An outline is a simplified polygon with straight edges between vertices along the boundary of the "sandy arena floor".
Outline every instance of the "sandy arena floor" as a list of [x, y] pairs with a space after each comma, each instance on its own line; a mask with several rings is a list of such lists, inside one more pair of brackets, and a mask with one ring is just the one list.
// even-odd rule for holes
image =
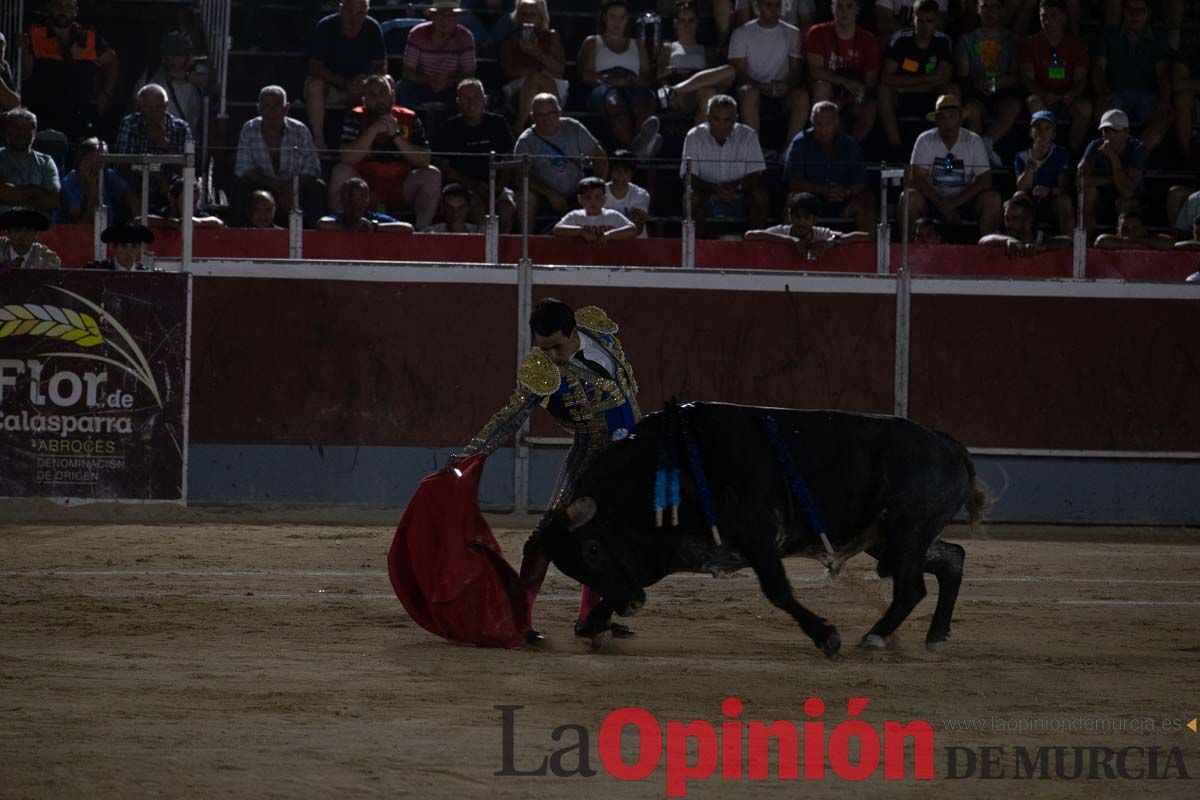
[[[721, 700], [734, 694], [746, 704], [742, 720], [805, 720], [803, 700], [824, 698], [830, 727], [845, 718], [846, 697], [872, 698], [862, 718], [881, 728], [884, 720], [927, 720], [935, 727], [937, 778], [931, 782], [870, 780], [854, 785], [830, 775], [822, 782], [693, 780], [688, 797], [1196, 797], [1200, 786], [1200, 736], [1180, 727], [1200, 712], [1196, 681], [1200, 642], [1200, 534], [1169, 530], [994, 529], [976, 538], [948, 534], [968, 551], [967, 573], [949, 648], [931, 655], [922, 646], [935, 588], [905, 625], [894, 650], [871, 654], [849, 647], [840, 661], [824, 660], [785, 615], [765, 603], [750, 572], [725, 580], [679, 575], [651, 589], [634, 638], [595, 655], [570, 635], [578, 588], [552, 570], [535, 617], [550, 640], [540, 648], [512, 652], [452, 646], [414, 626], [395, 599], [385, 574], [390, 525], [271, 524], [218, 516], [173, 522], [0, 524], [0, 797], [390, 797], [637, 798], [666, 796], [665, 766], [640, 783], [619, 782], [601, 769], [595, 741], [604, 716], [623, 705], [642, 706], [662, 720], [722, 722]], [[1191, 780], [1012, 780], [1013, 746], [1133, 747], [1179, 747]], [[870, 558], [859, 557], [838, 582], [826, 583], [814, 562], [792, 561], [788, 565], [801, 601], [836, 623], [851, 646], [880, 614], [890, 583], [872, 578]], [[550, 739], [559, 725], [582, 725], [590, 735], [592, 778], [496, 776], [504, 758], [500, 705], [515, 705], [515, 768], [527, 771], [576, 738]], [[945, 779], [947, 747], [1006, 746], [1006, 779]], [[961, 728], [994, 719], [1003, 725], [1040, 725], [1042, 732]], [[524, 533], [497, 531], [514, 564]], [[1047, 731], [1088, 721], [1107, 730]]]

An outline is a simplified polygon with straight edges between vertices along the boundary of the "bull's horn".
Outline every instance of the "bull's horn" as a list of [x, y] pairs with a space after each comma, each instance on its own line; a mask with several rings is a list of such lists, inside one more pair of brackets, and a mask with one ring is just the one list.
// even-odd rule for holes
[[591, 521], [597, 512], [597, 504], [592, 498], [584, 496], [573, 500], [566, 509], [566, 513], [568, 520], [568, 528], [573, 531]]

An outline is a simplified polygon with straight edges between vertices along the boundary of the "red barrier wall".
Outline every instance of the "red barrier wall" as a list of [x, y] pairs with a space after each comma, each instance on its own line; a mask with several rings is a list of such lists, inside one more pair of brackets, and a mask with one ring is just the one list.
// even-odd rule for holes
[[[194, 294], [192, 441], [205, 444], [421, 445], [454, 447], [463, 443], [504, 403], [513, 385], [516, 362], [514, 286], [501, 284], [288, 280], [197, 276]], [[972, 447], [1092, 450], [1200, 451], [1200, 337], [1195, 336], [1196, 300], [1043, 296], [1039, 282], [1029, 282], [1028, 297], [918, 293], [912, 297], [910, 415], [918, 421], [950, 432]], [[571, 284], [582, 276], [550, 271], [534, 298], [553, 295], [577, 306], [596, 303], [612, 314], [637, 372], [644, 409], [654, 410], [670, 397], [891, 413], [896, 299], [851, 279], [843, 289], [818, 286], [819, 278], [802, 278], [769, 292], [741, 278], [728, 290], [606, 285], [600, 272], [594, 286]], [[535, 415], [535, 433], [556, 430], [541, 413]]]
[[[466, 442], [505, 401], [514, 386], [516, 364], [515, 293], [512, 287], [457, 284], [401, 284], [200, 277], [195, 281], [191, 437], [197, 443], [420, 445], [452, 446]], [[746, 292], [727, 293], [587, 288], [552, 293], [575, 305], [598, 304], [615, 316], [641, 386], [640, 401], [650, 411], [670, 397], [884, 412], [891, 411], [894, 299], [886, 295], [816, 295]], [[535, 431], [550, 434], [555, 427], [538, 413]]]
[[[303, 243], [305, 259], [366, 261], [372, 260], [467, 263], [484, 262], [483, 236], [376, 233], [354, 234], [306, 230]], [[943, 245], [909, 247], [909, 265], [914, 274], [1013, 277], [1071, 277], [1071, 251], [1060, 251], [1029, 259], [1008, 259], [1001, 248]], [[829, 251], [815, 262], [807, 262], [788, 245], [704, 240], [697, 242], [696, 265], [703, 268], [736, 269], [742, 268], [815, 270], [835, 272], [876, 272], [874, 244], [854, 245]], [[611, 266], [677, 267], [681, 260], [681, 242], [677, 239], [628, 240], [601, 245], [587, 245], [577, 240], [534, 236], [529, 243], [531, 258], [538, 264], [589, 264]], [[1200, 268], [1200, 253], [1089, 250], [1088, 277], [1179, 281]], [[288, 252], [288, 232], [241, 229], [205, 229], [195, 231], [193, 254], [196, 258], [286, 259]], [[67, 267], [81, 266], [92, 259], [92, 229], [90, 225], [60, 225], [41, 235], [41, 240], [57, 252]], [[179, 257], [181, 247], [179, 231], [161, 230], [152, 250], [161, 257]], [[520, 258], [520, 237], [501, 237], [501, 262], [514, 263]], [[893, 269], [900, 268], [901, 246], [893, 243], [891, 257]]]

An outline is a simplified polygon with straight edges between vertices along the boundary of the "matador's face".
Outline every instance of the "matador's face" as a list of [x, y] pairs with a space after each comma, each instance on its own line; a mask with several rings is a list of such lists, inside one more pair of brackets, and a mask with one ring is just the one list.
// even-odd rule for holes
[[568, 337], [559, 331], [549, 336], [542, 336], [535, 333], [532, 338], [533, 345], [544, 351], [553, 363], [561, 367], [567, 364], [571, 358], [581, 347], [577, 326]]

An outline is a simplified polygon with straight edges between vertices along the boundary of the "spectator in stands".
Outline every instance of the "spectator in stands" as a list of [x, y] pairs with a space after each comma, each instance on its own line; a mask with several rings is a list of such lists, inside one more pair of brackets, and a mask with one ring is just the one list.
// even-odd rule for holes
[[[1162, 0], [1157, 4], [1162, 10], [1166, 32], [1165, 42], [1170, 50], [1178, 50], [1180, 46], [1181, 30], [1184, 13], [1185, 0]], [[1103, 0], [1103, 23], [1106, 27], [1113, 28], [1117, 27], [1121, 20], [1124, 0]]]
[[325, 209], [327, 188], [321, 177], [321, 167], [311, 133], [303, 123], [287, 116], [289, 107], [286, 91], [279, 85], [267, 85], [260, 90], [258, 101], [259, 115], [243, 124], [239, 136], [234, 172], [236, 179], [232, 194], [232, 209], [234, 224], [243, 225], [247, 219], [251, 194], [260, 189], [269, 190], [273, 198], [278, 198], [277, 207], [282, 224], [296, 202], [293, 196], [293, 171], [299, 175], [299, 203], [304, 215], [304, 227], [315, 228]]
[[985, 145], [994, 166], [1003, 167], [1003, 162], [995, 155], [994, 143], [1002, 140], [1012, 128], [1021, 112], [1024, 98], [1017, 58], [1017, 39], [1013, 33], [1002, 26], [1002, 0], [979, 0], [980, 27], [959, 37], [955, 55], [958, 78], [964, 86], [964, 120], [967, 127], [983, 135]]
[[475, 234], [482, 232], [480, 226], [467, 221], [471, 203], [471, 193], [462, 185], [457, 183], [450, 183], [443, 187], [441, 209], [443, 222], [433, 224], [427, 231], [433, 233]]
[[578, 186], [577, 200], [581, 208], [567, 212], [555, 226], [552, 232], [554, 236], [580, 238], [591, 244], [603, 244], [609, 241], [637, 237], [638, 227], [622, 213], [606, 207], [606, 186], [603, 178], [589, 177], [581, 180]]
[[19, 93], [20, 88], [17, 83], [7, 59], [7, 38], [0, 32], [0, 112], [6, 112], [20, 105], [21, 101]]
[[950, 37], [938, 30], [942, 17], [936, 0], [916, 0], [913, 28], [899, 31], [893, 36], [887, 48], [880, 80], [879, 97], [879, 114], [887, 140], [894, 152], [902, 146], [898, 118], [926, 114], [940, 95], [958, 95], [960, 90], [952, 79], [953, 54]]
[[1057, 125], [1052, 112], [1043, 110], [1033, 114], [1030, 126], [1031, 148], [1017, 154], [1014, 161], [1014, 173], [1017, 177], [1016, 186], [1018, 193], [1027, 195], [1033, 204], [1037, 221], [1054, 221], [1060, 234], [1067, 234], [1074, 229], [1075, 206], [1071, 194], [1070, 179], [1071, 162], [1067, 149], [1055, 143]]
[[57, 168], [51, 157], [32, 149], [32, 144], [36, 135], [38, 120], [37, 116], [27, 109], [18, 107], [5, 113], [2, 117], [6, 146], [0, 149], [0, 213], [14, 206], [27, 206], [47, 214], [59, 209], [60, 180]]
[[[456, 101], [460, 112], [439, 127], [433, 147], [437, 166], [446, 182], [453, 182], [468, 192], [470, 203], [470, 219], [477, 225], [482, 222], [488, 206], [489, 174], [489, 154], [494, 152], [502, 159], [512, 152], [514, 141], [511, 130], [504, 118], [497, 114], [486, 112], [485, 94], [481, 81], [468, 77], [459, 83]], [[514, 194], [506, 187], [508, 170], [497, 169], [496, 208], [500, 233], [511, 234], [515, 209]]]
[[304, 88], [304, 97], [310, 128], [316, 148], [321, 151], [327, 149], [324, 125], [327, 101], [336, 105], [347, 106], [356, 103], [363, 94], [365, 77], [375, 74], [386, 74], [387, 58], [382, 29], [377, 21], [368, 16], [369, 0], [341, 0], [337, 13], [322, 18], [314, 28], [310, 44], [307, 77]]
[[409, 34], [404, 52], [402, 78], [397, 89], [396, 104], [411, 109], [421, 109], [431, 103], [437, 103], [449, 108], [454, 107], [457, 85], [462, 79], [475, 76], [476, 66], [475, 41], [470, 31], [457, 22], [461, 11], [458, 0], [433, 0], [432, 5], [424, 11], [429, 21], [414, 26]]
[[76, 21], [77, 0], [48, 0], [44, 17], [29, 26], [21, 52], [23, 84], [21, 92], [26, 106], [40, 117], [44, 129], [61, 131], [71, 142], [95, 134], [99, 120], [110, 110], [119, 75], [118, 55], [95, 29], [84, 27]]
[[1128, 116], [1118, 108], [1105, 111], [1100, 123], [1101, 138], [1092, 140], [1078, 165], [1078, 176], [1084, 191], [1083, 200], [1084, 222], [1089, 240], [1095, 235], [1098, 214], [1118, 213], [1138, 209], [1137, 195], [1140, 190], [1147, 159], [1147, 152], [1139, 139], [1130, 135]]
[[765, 164], [757, 132], [750, 126], [737, 122], [737, 102], [730, 95], [717, 95], [709, 100], [707, 122], [692, 128], [686, 136], [682, 152], [680, 175], [686, 177], [689, 158], [691, 162], [692, 186], [692, 214], [697, 226], [698, 235], [703, 235], [706, 219], [711, 216], [734, 216], [745, 213], [752, 227], [761, 228], [767, 223], [769, 201], [767, 189], [763, 180]]
[[917, 138], [911, 157], [911, 188], [907, 192], [910, 217], [922, 218], [928, 210], [951, 224], [962, 221], [964, 215], [973, 211], [978, 221], [979, 235], [985, 236], [998, 230], [1001, 212], [1001, 198], [993, 188], [988, 158], [981, 137], [962, 127], [962, 103], [957, 95], [944, 95], [937, 100], [935, 111], [928, 115], [937, 127], [926, 131]]
[[22, 207], [13, 207], [0, 214], [0, 228], [8, 235], [0, 237], [0, 274], [15, 269], [61, 269], [61, 261], [58, 255], [48, 247], [35, 241], [39, 232], [47, 230], [50, 226], [48, 218], [38, 210]]
[[[885, 53], [896, 32], [915, 27], [918, 0], [875, 0], [875, 31]], [[947, 0], [935, 0], [940, 15], [945, 15], [949, 10]]]
[[[460, 6], [463, 10], [457, 21], [471, 32], [480, 51], [504, 40], [513, 31], [515, 5], [514, 0], [463, 0]], [[476, 11], [481, 11], [498, 16], [489, 31], [482, 16], [472, 13]]]
[[857, 142], [862, 143], [875, 125], [879, 106], [875, 97], [878, 87], [881, 62], [879, 42], [872, 33], [857, 26], [859, 0], [832, 0], [833, 21], [813, 25], [805, 34], [804, 49], [812, 82], [812, 98], [814, 102], [833, 101], [840, 110], [852, 116], [851, 134]]
[[163, 87], [168, 95], [168, 112], [186, 122], [193, 131], [201, 130], [203, 111], [203, 94], [200, 88], [192, 79], [191, 70], [193, 59], [192, 43], [189, 37], [181, 31], [168, 31], [162, 38], [159, 45], [160, 65], [153, 73], [144, 72], [135, 83], [135, 93], [147, 84], [156, 84]]
[[[60, 207], [55, 213], [55, 222], [89, 223], [93, 221], [98, 204], [99, 172], [102, 156], [107, 153], [107, 146], [101, 139], [91, 137], [80, 143], [76, 158], [76, 168], [62, 178], [60, 195], [61, 201]], [[128, 221], [136, 210], [137, 198], [129, 185], [115, 168], [109, 167], [104, 169], [104, 184], [103, 195], [107, 221], [112, 224]]]
[[913, 243], [923, 245], [940, 245], [944, 243], [944, 238], [942, 234], [941, 225], [936, 219], [926, 217], [916, 219], [913, 225]]
[[1097, 109], [1117, 108], [1125, 111], [1134, 125], [1143, 126], [1140, 137], [1148, 152], [1152, 152], [1164, 138], [1173, 121], [1172, 92], [1168, 67], [1168, 51], [1164, 37], [1151, 29], [1148, 23], [1150, 12], [1148, 0], [1125, 0], [1121, 28], [1105, 30], [1092, 69], [1093, 90]]
[[1200, 48], [1193, 48], [1176, 54], [1171, 67], [1171, 82], [1173, 94], [1173, 106], [1175, 113], [1175, 128], [1178, 151], [1183, 163], [1189, 167], [1195, 167], [1196, 163], [1193, 159], [1193, 130], [1195, 122], [1195, 100], [1200, 91]]
[[[1037, 0], [1004, 0], [1003, 16], [1002, 20], [1004, 27], [1019, 36], [1027, 35], [1037, 14], [1038, 5]], [[1069, 4], [1073, 4], [1075, 9], [1072, 19], [1077, 19], [1079, 15], [1078, 0], [1068, 0]]]
[[440, 200], [441, 174], [431, 163], [431, 156], [420, 119], [413, 110], [393, 105], [392, 85], [386, 75], [372, 75], [364, 79], [363, 104], [347, 113], [342, 133], [340, 161], [333, 169], [330, 184], [330, 207], [335, 212], [341, 210], [342, 184], [352, 176], [362, 177], [371, 188], [371, 193], [384, 210], [413, 209], [416, 230], [425, 230], [431, 223]]
[[143, 263], [144, 245], [153, 243], [155, 239], [154, 233], [144, 225], [132, 222], [127, 222], [108, 226], [101, 233], [101, 242], [111, 246], [109, 258], [84, 265], [83, 269], [103, 269], [119, 271], [149, 271], [150, 267]]
[[1004, 204], [1003, 217], [1006, 234], [995, 233], [982, 237], [978, 243], [982, 246], [1004, 246], [1009, 258], [1031, 257], [1050, 250], [1069, 249], [1073, 244], [1072, 238], [1068, 236], [1045, 237], [1044, 232], [1036, 228], [1034, 205], [1027, 195], [1018, 194]]
[[1128, 209], [1120, 214], [1118, 218], [1117, 230], [1116, 234], [1102, 234], [1094, 241], [1094, 246], [1101, 249], [1136, 250], [1172, 250], [1175, 245], [1174, 241], [1168, 234], [1150, 234], [1146, 231], [1139, 212], [1133, 209]]
[[[156, 84], [148, 84], [139, 91], [137, 97], [139, 110], [125, 116], [121, 123], [114, 150], [121, 154], [156, 154], [183, 155], [185, 141], [192, 138], [192, 133], [186, 122], [167, 112], [167, 92]], [[150, 184], [150, 208], [160, 209], [166, 206], [171, 180], [181, 174], [181, 168], [177, 165], [163, 165], [160, 171], [151, 173]], [[132, 175], [131, 171], [125, 170], [123, 174]]]
[[271, 192], [265, 189], [258, 189], [251, 192], [249, 204], [250, 209], [249, 218], [249, 227], [257, 229], [280, 229], [275, 220], [277, 204]]
[[790, 192], [806, 192], [818, 197], [822, 202], [821, 216], [854, 220], [856, 229], [870, 231], [874, 229], [876, 217], [872, 195], [867, 188], [866, 168], [860, 146], [854, 138], [840, 131], [840, 114], [837, 105], [830, 101], [820, 101], [813, 106], [811, 127], [798, 134], [789, 145], [785, 159], [783, 176]]
[[371, 190], [366, 181], [357, 176], [350, 176], [339, 185], [339, 200], [336, 211], [320, 220], [319, 229], [350, 232], [390, 232], [409, 233], [413, 232], [413, 225], [399, 221], [384, 212], [371, 210]]
[[[182, 228], [183, 208], [182, 199], [184, 187], [184, 181], [180, 176], [171, 181], [168, 204], [164, 214], [150, 214], [146, 224], [152, 228]], [[197, 179], [193, 185], [193, 203], [192, 222], [194, 228], [225, 228], [225, 222], [218, 217], [204, 213], [201, 209], [203, 193], [203, 183]]]
[[744, 236], [745, 241], [763, 241], [787, 243], [793, 245], [800, 254], [809, 260], [815, 260], [828, 249], [847, 244], [872, 241], [870, 234], [864, 231], [842, 233], [815, 224], [821, 209], [821, 200], [816, 195], [806, 192], [795, 192], [788, 196], [783, 223], [766, 229], [747, 231]]
[[1066, 30], [1066, 0], [1040, 0], [1039, 13], [1043, 31], [1026, 38], [1022, 45], [1019, 60], [1023, 87], [1028, 94], [1027, 105], [1030, 114], [1043, 110], [1051, 110], [1058, 119], [1070, 118], [1070, 151], [1076, 155], [1082, 146], [1091, 120], [1093, 105], [1087, 96], [1088, 60], [1088, 49], [1083, 40]]
[[676, 40], [661, 44], [656, 60], [658, 67], [657, 79], [660, 85], [657, 93], [660, 109], [693, 114], [693, 124], [702, 124], [706, 118], [708, 99], [718, 93], [726, 92], [732, 84], [736, 73], [733, 65], [720, 63], [716, 51], [699, 43], [696, 37], [699, 19], [693, 0], [676, 0], [674, 26]]
[[[814, 22], [815, 0], [782, 0], [780, 15], [780, 19], [796, 27], [803, 32]], [[737, 25], [743, 25], [757, 16], [758, 0], [736, 0], [734, 18]]]
[[804, 62], [799, 28], [780, 20], [782, 0], [757, 0], [758, 17], [738, 27], [731, 37], [729, 48], [729, 62], [736, 70], [735, 82], [743, 122], [757, 133], [761, 132], [761, 110], [783, 109], [788, 113], [787, 142], [791, 140], [806, 124], [809, 112], [810, 96], [804, 85]]
[[1175, 249], [1182, 250], [1200, 250], [1200, 217], [1192, 225], [1191, 240], [1185, 240], [1177, 241], [1174, 245]]
[[514, 129], [523, 130], [530, 122], [529, 117], [534, 96], [543, 93], [555, 94], [561, 104], [566, 102], [569, 83], [564, 78], [566, 60], [561, 38], [556, 30], [552, 29], [544, 0], [520, 0], [515, 7], [516, 28], [502, 41], [500, 53], [501, 67], [506, 81], [503, 90], [509, 105], [514, 108]]
[[609, 181], [606, 186], [606, 208], [621, 212], [637, 226], [639, 239], [648, 237], [646, 226], [651, 200], [649, 192], [631, 181], [637, 164], [635, 155], [630, 150], [616, 150], [609, 159]]
[[1200, 218], [1200, 193], [1187, 186], [1173, 186], [1168, 191], [1166, 204], [1168, 221], [1181, 237], [1191, 230], [1194, 222]]
[[582, 81], [591, 88], [590, 103], [593, 110], [604, 115], [614, 140], [622, 147], [631, 149], [642, 159], [652, 158], [662, 146], [658, 117], [652, 115], [655, 103], [650, 86], [653, 65], [642, 39], [631, 37], [627, 0], [604, 0], [600, 8], [597, 34], [587, 37], [582, 44], [577, 57], [578, 72]]
[[569, 198], [577, 191], [578, 184], [583, 175], [585, 160], [591, 158], [594, 175], [604, 178], [608, 176], [607, 154], [587, 128], [573, 118], [561, 116], [559, 101], [555, 95], [547, 93], [534, 97], [531, 115], [534, 124], [521, 133], [514, 148], [514, 154], [531, 156], [529, 179], [529, 227], [532, 231], [539, 208], [544, 201], [559, 215], [564, 214], [570, 206]]

